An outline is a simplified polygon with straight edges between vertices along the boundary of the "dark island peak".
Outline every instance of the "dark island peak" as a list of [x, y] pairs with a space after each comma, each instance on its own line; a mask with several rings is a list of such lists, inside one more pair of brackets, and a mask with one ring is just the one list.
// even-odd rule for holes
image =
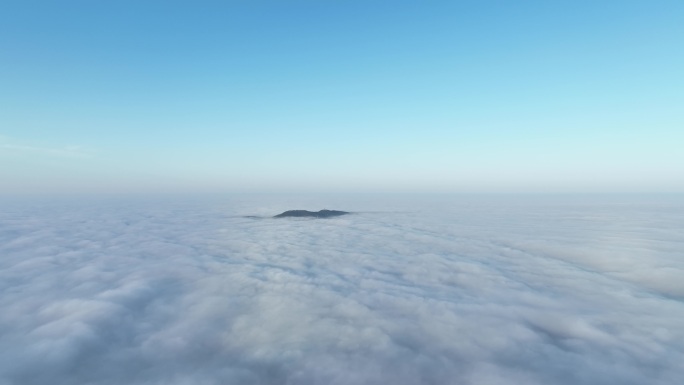
[[339, 216], [349, 214], [349, 212], [334, 210], [329, 210], [325, 209], [317, 212], [314, 212], [306, 210], [289, 210], [275, 216], [273, 218], [296, 217], [302, 217], [325, 218]]

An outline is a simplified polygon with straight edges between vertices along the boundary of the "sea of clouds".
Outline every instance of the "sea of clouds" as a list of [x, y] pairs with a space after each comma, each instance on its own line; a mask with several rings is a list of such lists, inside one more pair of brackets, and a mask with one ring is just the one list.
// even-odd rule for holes
[[[473, 384], [681, 384], [684, 377], [684, 197], [407, 196], [295, 196], [258, 195], [217, 197], [4, 199], [0, 201], [0, 385], [147, 384]], [[288, 209], [325, 209], [354, 210], [352, 215], [327, 219], [267, 218]]]

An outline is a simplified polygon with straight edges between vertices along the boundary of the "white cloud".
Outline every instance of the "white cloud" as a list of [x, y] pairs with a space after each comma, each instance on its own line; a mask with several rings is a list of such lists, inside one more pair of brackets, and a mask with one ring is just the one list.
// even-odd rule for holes
[[92, 151], [81, 146], [72, 145], [57, 147], [50, 147], [31, 145], [32, 144], [19, 143], [8, 138], [0, 135], [0, 151], [10, 153], [26, 153], [45, 156], [55, 157], [78, 158], [89, 158], [93, 156], [93, 152]]
[[[683, 226], [684, 203], [623, 205], [474, 201], [452, 198], [430, 203], [418, 199], [408, 203], [389, 199], [272, 197], [266, 202], [264, 196], [250, 200], [152, 202], [83, 200], [77, 203], [3, 202], [0, 209], [0, 384], [378, 384], [578, 384], [676, 384], [684, 375], [684, 305], [682, 301], [684, 262], [676, 253], [684, 235], [673, 230]], [[256, 220], [240, 217], [247, 214], [275, 214], [289, 208], [357, 210], [355, 215], [323, 220], [273, 219]]]

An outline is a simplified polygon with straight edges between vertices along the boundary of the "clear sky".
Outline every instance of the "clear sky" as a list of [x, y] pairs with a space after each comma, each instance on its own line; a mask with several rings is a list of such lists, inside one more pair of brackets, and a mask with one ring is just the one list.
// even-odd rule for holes
[[69, 1], [4, 0], [0, 2], [0, 192], [179, 191], [351, 191], [522, 192], [684, 192], [684, 0], [435, 1], [309, 0], [247, 1]]

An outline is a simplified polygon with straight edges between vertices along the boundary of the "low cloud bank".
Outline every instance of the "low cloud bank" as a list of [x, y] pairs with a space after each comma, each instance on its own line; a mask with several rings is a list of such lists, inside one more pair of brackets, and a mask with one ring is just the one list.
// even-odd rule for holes
[[[0, 216], [0, 384], [381, 384], [678, 384], [684, 376], [684, 257], [684, 202], [656, 203], [464, 202], [456, 198], [443, 198], [439, 205], [416, 199], [409, 203], [348, 199], [336, 206], [359, 214], [323, 220], [300, 219], [254, 220], [242, 216], [282, 212], [292, 202], [272, 197], [268, 200], [229, 200], [205, 202], [81, 202], [77, 204], [2, 203]], [[296, 207], [333, 207], [326, 201], [297, 202]]]

